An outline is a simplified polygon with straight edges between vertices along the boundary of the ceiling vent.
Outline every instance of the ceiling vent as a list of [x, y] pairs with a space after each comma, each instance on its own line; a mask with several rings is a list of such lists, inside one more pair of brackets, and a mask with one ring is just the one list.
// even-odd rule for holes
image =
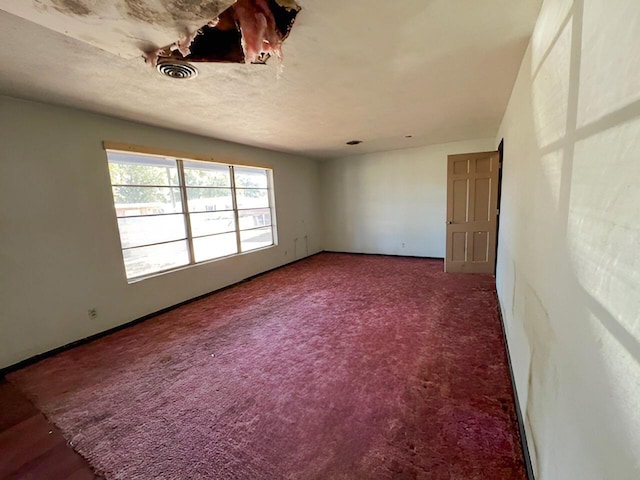
[[198, 73], [198, 70], [188, 62], [173, 58], [169, 59], [167, 58], [159, 60], [156, 68], [159, 73], [174, 79], [187, 79], [196, 77]]

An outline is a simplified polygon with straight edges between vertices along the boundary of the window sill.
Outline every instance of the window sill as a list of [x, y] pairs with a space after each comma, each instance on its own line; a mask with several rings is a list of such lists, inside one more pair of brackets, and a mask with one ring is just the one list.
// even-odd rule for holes
[[158, 277], [177, 272], [191, 269], [195, 267], [198, 267], [214, 263], [221, 261], [243, 256], [270, 249], [277, 247], [278, 245], [274, 243], [274, 244], [245, 252], [225, 256], [192, 264], [181, 266], [142, 276], [129, 279], [126, 280], [129, 285], [153, 278]]

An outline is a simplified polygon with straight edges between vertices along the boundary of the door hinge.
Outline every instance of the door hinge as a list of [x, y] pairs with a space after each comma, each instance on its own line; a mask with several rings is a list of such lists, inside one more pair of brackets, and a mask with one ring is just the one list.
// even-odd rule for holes
[[497, 209], [496, 211], [496, 215], [499, 216], [500, 212], [500, 209]]

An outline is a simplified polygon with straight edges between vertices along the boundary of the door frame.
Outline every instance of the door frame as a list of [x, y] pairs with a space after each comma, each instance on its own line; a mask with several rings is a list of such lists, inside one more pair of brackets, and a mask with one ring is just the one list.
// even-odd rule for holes
[[497, 207], [498, 211], [496, 221], [496, 242], [494, 264], [494, 277], [497, 271], [498, 255], [498, 250], [500, 238], [499, 236], [500, 228], [500, 220], [502, 212], [502, 208], [501, 204], [502, 200], [502, 183], [503, 179], [504, 157], [504, 138], [502, 138], [500, 142], [497, 150], [499, 153], [499, 167], [497, 191]]

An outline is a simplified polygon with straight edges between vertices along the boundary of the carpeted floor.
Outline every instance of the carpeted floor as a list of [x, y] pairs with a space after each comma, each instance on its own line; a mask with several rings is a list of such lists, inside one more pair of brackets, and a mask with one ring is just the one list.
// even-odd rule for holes
[[76, 449], [107, 479], [247, 479], [390, 479], [523, 480], [525, 476], [492, 277], [480, 275], [444, 274], [441, 260], [324, 253], [262, 276], [11, 374], [9, 378], [58, 426]]

